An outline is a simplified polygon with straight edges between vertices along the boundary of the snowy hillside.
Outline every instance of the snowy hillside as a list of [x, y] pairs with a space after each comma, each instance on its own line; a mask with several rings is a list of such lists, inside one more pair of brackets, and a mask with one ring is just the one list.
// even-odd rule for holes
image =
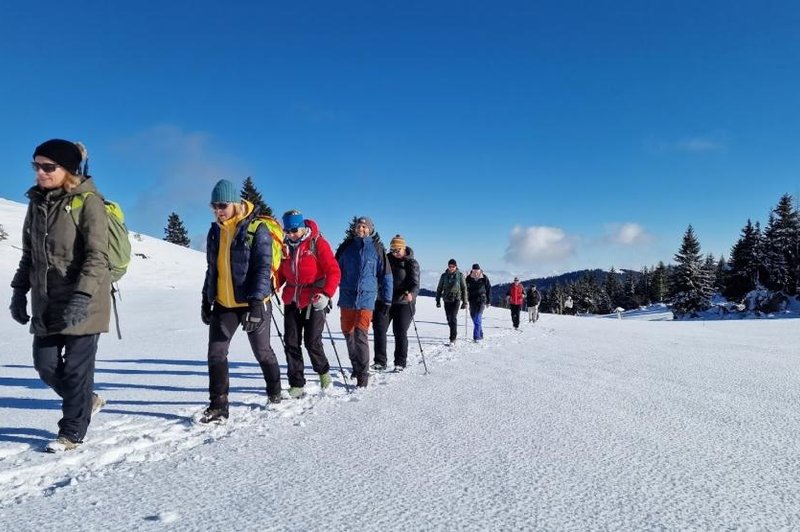
[[[524, 319], [520, 332], [512, 331], [507, 310], [490, 308], [485, 321], [486, 340], [479, 344], [463, 341], [453, 350], [443, 345], [447, 332], [444, 315], [428, 297], [419, 300], [416, 322], [429, 373], [425, 374], [414, 328], [410, 329], [409, 368], [403, 373], [376, 374], [367, 388], [350, 394], [326, 334], [325, 348], [335, 374], [333, 390], [321, 392], [316, 374], [307, 366], [308, 397], [267, 406], [263, 381], [244, 334], [238, 332], [231, 347], [231, 420], [227, 425], [207, 428], [192, 421], [207, 402], [206, 329], [198, 317], [205, 255], [145, 236], [131, 241], [138, 256], [120, 285], [122, 341], [109, 334], [100, 339], [95, 388], [109, 403], [93, 420], [84, 445], [69, 454], [53, 455], [39, 451], [55, 435], [61, 402], [39, 379], [31, 364], [29, 333], [8, 317], [9, 283], [16, 265], [24, 206], [0, 199], [0, 222], [11, 236], [0, 245], [0, 391], [0, 521], [6, 530], [163, 530], [486, 530], [795, 529], [800, 527], [800, 362], [796, 345], [797, 319], [697, 322], [666, 321], [664, 309], [604, 319], [545, 315], [534, 325]], [[346, 375], [350, 366], [335, 309], [327, 319]], [[272, 343], [285, 374], [285, 358], [274, 327]], [[460, 338], [465, 337], [464, 313], [460, 314]]]

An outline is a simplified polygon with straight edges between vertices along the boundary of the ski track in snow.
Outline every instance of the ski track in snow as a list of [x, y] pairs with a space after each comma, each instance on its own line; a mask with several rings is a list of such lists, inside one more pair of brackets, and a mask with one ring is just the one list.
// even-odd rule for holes
[[[418, 357], [417, 364], [410, 364], [403, 373], [377, 372], [371, 374], [369, 387], [365, 390], [357, 389], [353, 378], [348, 378], [350, 393], [346, 391], [345, 382], [339, 370], [332, 369], [333, 385], [330, 390], [324, 390], [310, 381], [306, 385], [306, 395], [298, 400], [286, 396], [287, 384], [283, 381], [284, 397], [280, 404], [268, 404], [266, 396], [253, 394], [240, 399], [244, 406], [231, 406], [230, 419], [224, 424], [201, 425], [198, 421], [201, 411], [185, 408], [177, 412], [176, 419], [144, 421], [139, 416], [123, 415], [111, 421], [102, 422], [103, 412], [98, 413], [92, 424], [85, 444], [68, 453], [52, 454], [25, 444], [12, 445], [0, 450], [0, 505], [18, 503], [31, 496], [40, 495], [51, 496], [57, 490], [94, 477], [102, 477], [125, 469], [132, 464], [159, 461], [230, 436], [236, 432], [256, 430], [259, 434], [268, 432], [275, 427], [275, 423], [303, 426], [316, 411], [342, 406], [349, 402], [358, 401], [373, 387], [397, 384], [404, 379], [423, 372], [422, 360]], [[431, 363], [457, 361], [462, 353], [488, 349], [492, 341], [487, 339], [480, 343], [460, 340], [455, 347], [440, 346], [428, 347], [426, 362]], [[493, 338], [502, 338], [511, 332], [505, 330]], [[114, 409], [114, 402], [109, 402], [104, 409]], [[409, 361], [414, 359], [411, 351]]]

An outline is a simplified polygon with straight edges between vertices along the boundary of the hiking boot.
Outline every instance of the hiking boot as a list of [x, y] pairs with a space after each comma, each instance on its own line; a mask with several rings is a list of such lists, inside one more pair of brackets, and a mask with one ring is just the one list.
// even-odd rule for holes
[[368, 383], [368, 375], [360, 375], [358, 376], [357, 377], [357, 387], [362, 388], [367, 387]]
[[279, 391], [278, 393], [269, 395], [268, 398], [268, 402], [272, 404], [277, 404], [281, 403], [282, 397], [281, 393]]
[[48, 443], [45, 450], [50, 453], [56, 453], [70, 451], [75, 449], [83, 442], [74, 442], [66, 436], [61, 435], [57, 437], [57, 439]]
[[382, 372], [386, 370], [387, 369], [386, 365], [377, 363], [374, 363], [369, 367], [373, 370], [377, 372]]
[[294, 399], [298, 399], [304, 396], [305, 395], [304, 391], [304, 387], [290, 387], [288, 391], [289, 396]]
[[395, 365], [394, 368], [393, 372], [396, 373], [398, 373], [404, 371], [405, 367], [406, 366], [400, 365]]
[[208, 424], [212, 423], [221, 424], [225, 423], [229, 417], [229, 413], [227, 408], [215, 408], [209, 407], [204, 411], [202, 416], [199, 421], [204, 424]]
[[320, 385], [322, 389], [326, 389], [331, 386], [332, 382], [332, 379], [329, 373], [326, 372], [319, 375], [320, 381]]
[[90, 417], [92, 417], [96, 414], [106, 405], [107, 401], [102, 397], [95, 393], [92, 393], [92, 401], [91, 412]]

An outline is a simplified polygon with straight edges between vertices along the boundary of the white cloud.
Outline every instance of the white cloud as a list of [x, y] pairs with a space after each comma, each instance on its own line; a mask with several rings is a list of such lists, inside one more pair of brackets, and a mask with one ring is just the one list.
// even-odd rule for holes
[[504, 258], [509, 264], [524, 265], [534, 265], [534, 263], [559, 261], [573, 255], [575, 251], [575, 238], [568, 235], [564, 230], [555, 227], [537, 226], [529, 227], [515, 226], [509, 236], [509, 242]]
[[706, 138], [698, 138], [685, 139], [678, 142], [676, 146], [679, 150], [697, 153], [716, 151], [725, 151], [727, 147], [725, 143], [720, 141]]
[[631, 246], [649, 243], [653, 240], [653, 236], [644, 229], [640, 224], [629, 222], [620, 224], [609, 224], [606, 226], [607, 234], [605, 240], [613, 244], [624, 246]]

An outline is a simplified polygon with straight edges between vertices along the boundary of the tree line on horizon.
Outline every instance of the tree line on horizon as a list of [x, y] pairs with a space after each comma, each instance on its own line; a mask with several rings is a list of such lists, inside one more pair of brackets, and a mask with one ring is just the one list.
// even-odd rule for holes
[[717, 293], [735, 304], [734, 309], [767, 312], [777, 311], [790, 298], [800, 296], [800, 214], [790, 194], [784, 194], [770, 213], [766, 226], [763, 230], [759, 222], [748, 219], [731, 251], [728, 259], [721, 255], [718, 259], [711, 254], [702, 255], [699, 239], [690, 224], [683, 236], [680, 248], [673, 258], [674, 264], [659, 262], [657, 266], [645, 267], [640, 271], [627, 271], [621, 274], [612, 267], [610, 272], [589, 271], [576, 280], [563, 284], [557, 281], [542, 291], [541, 311], [563, 314], [566, 297], [571, 296], [576, 310], [583, 313], [608, 314], [619, 308], [630, 309], [657, 303], [669, 303], [676, 318], [696, 316], [712, 307], [712, 297]]

